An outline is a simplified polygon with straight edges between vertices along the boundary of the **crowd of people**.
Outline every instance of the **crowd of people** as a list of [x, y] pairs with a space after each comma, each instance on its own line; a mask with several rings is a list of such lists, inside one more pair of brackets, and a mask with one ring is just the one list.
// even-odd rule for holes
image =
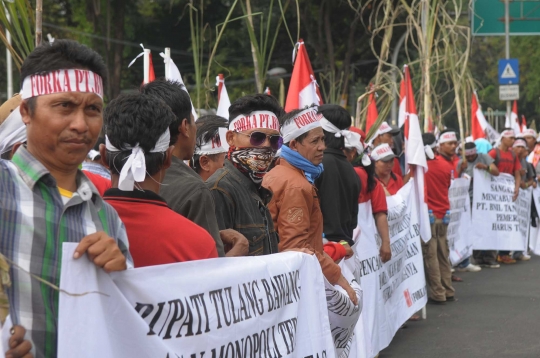
[[[384, 122], [368, 144], [363, 131], [351, 126], [351, 115], [342, 107], [330, 104], [300, 108], [286, 113], [274, 97], [264, 94], [245, 95], [230, 104], [229, 119], [210, 114], [194, 120], [190, 97], [182, 84], [160, 78], [143, 85], [136, 93], [124, 94], [104, 105], [102, 92], [108, 76], [102, 58], [89, 48], [68, 39], [37, 47], [25, 60], [21, 69], [22, 84], [20, 93], [0, 106], [0, 237], [0, 251], [10, 265], [11, 284], [4, 287], [9, 302], [10, 336], [7, 357], [54, 357], [57, 351], [58, 297], [62, 242], [79, 242], [73, 258], [77, 259], [85, 255], [97, 266], [108, 272], [154, 265], [226, 257], [267, 255], [293, 250], [315, 255], [328, 282], [342, 287], [355, 305], [359, 300], [337, 263], [352, 256], [359, 203], [370, 202], [380, 241], [380, 256], [382, 263], [391, 260], [386, 197], [397, 193], [411, 178], [396, 155], [394, 139], [400, 139], [401, 131]], [[474, 142], [467, 142], [461, 160], [457, 154], [458, 139], [455, 131], [447, 129], [437, 139], [430, 132], [423, 135], [429, 169], [426, 175], [428, 206], [433, 213], [432, 239], [422, 245], [430, 301], [439, 305], [455, 300], [448, 246], [443, 218], [449, 208], [448, 191], [452, 178], [472, 174], [475, 167], [495, 175], [508, 172], [516, 177], [516, 189], [536, 184], [535, 168], [526, 159], [536, 144], [536, 134], [531, 129], [518, 139], [510, 128], [503, 132], [500, 146], [482, 154]], [[479, 271], [480, 266], [494, 268], [530, 258], [525, 252], [481, 251], [457, 266], [457, 271]]]

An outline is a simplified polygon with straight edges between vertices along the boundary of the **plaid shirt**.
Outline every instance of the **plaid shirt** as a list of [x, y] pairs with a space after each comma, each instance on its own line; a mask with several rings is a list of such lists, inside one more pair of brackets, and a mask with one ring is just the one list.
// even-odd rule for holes
[[[23, 147], [19, 147], [11, 162], [0, 159], [0, 252], [24, 270], [58, 286], [60, 282], [62, 242], [78, 242], [84, 237], [98, 231], [103, 231], [116, 240], [128, 263], [132, 267], [132, 260], [128, 250], [128, 242], [125, 229], [115, 210], [102, 199], [94, 186], [80, 170], [77, 175], [77, 193], [64, 205], [57, 187], [56, 181], [46, 168]], [[32, 340], [35, 351], [35, 357], [57, 357], [58, 292], [40, 282], [21, 270], [11, 267], [10, 272], [12, 286], [7, 291], [10, 304], [10, 315], [14, 324], [19, 324], [27, 328], [27, 338]]]

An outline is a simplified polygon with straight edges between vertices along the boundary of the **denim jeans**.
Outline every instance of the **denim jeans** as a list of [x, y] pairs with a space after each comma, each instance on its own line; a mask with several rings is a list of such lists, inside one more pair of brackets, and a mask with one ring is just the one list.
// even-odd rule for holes
[[467, 267], [470, 263], [470, 257], [465, 258], [462, 262], [457, 265], [457, 267], [462, 268], [463, 268]]

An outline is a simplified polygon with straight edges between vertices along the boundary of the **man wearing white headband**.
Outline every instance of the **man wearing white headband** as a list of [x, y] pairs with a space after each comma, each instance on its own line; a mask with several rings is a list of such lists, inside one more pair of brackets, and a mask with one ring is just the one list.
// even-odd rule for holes
[[353, 232], [357, 225], [358, 207], [358, 198], [360, 194], [361, 184], [358, 176], [344, 154], [345, 144], [345, 139], [354, 137], [349, 129], [351, 125], [351, 118], [349, 113], [343, 108], [338, 105], [327, 104], [318, 107], [318, 112], [324, 116], [320, 121], [324, 132], [326, 148], [324, 152], [323, 163], [325, 171], [315, 182], [319, 195], [321, 208], [323, 215], [324, 233], [327, 240], [340, 243], [344, 241], [350, 246], [354, 246]]
[[197, 137], [194, 155], [189, 165], [194, 169], [196, 173], [200, 175], [204, 182], [215, 173], [218, 169], [223, 167], [226, 155], [229, 148], [226, 139], [226, 133], [228, 130], [228, 122], [225, 118], [215, 115], [206, 115], [199, 118], [197, 122]]
[[204, 259], [217, 257], [216, 245], [208, 232], [186, 218], [170, 209], [164, 199], [158, 194], [165, 174], [171, 163], [173, 147], [170, 143], [169, 126], [176, 118], [171, 109], [156, 97], [143, 94], [120, 95], [108, 104], [104, 114], [106, 130], [106, 144], [101, 146], [100, 151], [106, 166], [111, 170], [113, 187], [105, 192], [104, 199], [115, 208], [126, 227], [130, 243], [130, 249], [135, 267], [141, 267]]
[[[460, 159], [456, 167], [457, 176], [460, 177], [466, 174], [472, 178], [470, 183], [469, 192], [471, 206], [473, 202], [473, 192], [474, 168], [487, 171], [490, 175], [499, 176], [499, 171], [495, 164], [493, 159], [489, 155], [477, 152], [477, 148], [474, 142], [469, 143], [465, 143], [465, 151], [464, 156], [467, 160]], [[472, 252], [476, 265], [471, 264], [469, 257], [456, 266], [458, 271], [476, 272], [481, 270], [478, 266], [490, 268], [499, 268], [500, 266], [496, 260], [496, 252], [476, 250]]]
[[3, 221], [0, 227], [0, 252], [14, 262], [10, 271], [12, 286], [8, 289], [11, 321], [25, 327], [35, 348], [34, 357], [57, 357], [58, 290], [43, 284], [29, 275], [20, 273], [12, 267], [18, 265], [27, 268], [32, 274], [58, 287], [60, 280], [60, 266], [63, 242], [79, 242], [73, 258], [87, 260], [86, 254], [95, 264], [108, 272], [123, 270], [132, 265], [125, 229], [116, 212], [103, 201], [95, 187], [78, 168], [94, 145], [102, 128], [103, 90], [107, 68], [99, 55], [87, 47], [70, 40], [56, 40], [53, 44], [46, 43], [36, 48], [26, 58], [21, 68], [22, 83], [20, 112], [27, 131], [27, 144], [19, 148], [10, 162], [0, 160], [0, 215]]
[[167, 171], [159, 194], [164, 198], [171, 209], [207, 230], [214, 239], [219, 257], [225, 256], [222, 234], [217, 225], [217, 220], [212, 212], [214, 204], [211, 194], [202, 180], [185, 162], [192, 159], [195, 147], [197, 127], [192, 112], [192, 104], [189, 95], [185, 90], [185, 86], [181, 83], [160, 78], [141, 86], [140, 92], [160, 98], [170, 107], [176, 118], [169, 127], [171, 140], [170, 144], [174, 146], [171, 166]]
[[321, 266], [324, 275], [331, 284], [342, 286], [349, 295], [350, 299], [357, 305], [357, 298], [355, 292], [341, 273], [341, 268], [323, 251], [323, 220], [316, 188], [313, 183], [323, 173], [323, 152], [325, 148], [324, 134], [319, 121], [322, 116], [314, 106], [303, 110], [299, 109], [291, 111], [280, 118], [282, 135], [285, 143], [281, 149], [281, 162], [265, 176], [262, 183], [263, 187], [271, 191], [273, 195], [268, 207], [272, 215], [274, 226], [280, 236], [279, 251], [295, 248], [305, 248], [314, 252]]
[[226, 134], [226, 138], [229, 148], [225, 162], [224, 167], [217, 170], [206, 182], [213, 195], [215, 203], [215, 212], [220, 230], [233, 229], [245, 236], [249, 242], [249, 255], [264, 255], [278, 252], [278, 236], [274, 228], [270, 212], [266, 206], [272, 194], [260, 184], [273, 163], [276, 153], [283, 143], [278, 118], [282, 115], [283, 110], [275, 98], [264, 94], [257, 94], [242, 97], [233, 102], [229, 108], [229, 129]]
[[[452, 285], [451, 265], [449, 259], [449, 251], [447, 239], [447, 224], [443, 224], [443, 218], [450, 209], [450, 205], [448, 196], [451, 179], [456, 164], [454, 160], [455, 150], [457, 146], [457, 136], [455, 131], [448, 129], [441, 132], [438, 142], [439, 154], [433, 159], [427, 161], [428, 170], [425, 176], [425, 183], [427, 190], [428, 209], [432, 211], [435, 218], [435, 223], [431, 225], [432, 237], [427, 243], [422, 242], [427, 283], [429, 288], [428, 292], [429, 302], [436, 304], [444, 304], [448, 301], [454, 301], [455, 290]], [[434, 135], [425, 132], [422, 137], [425, 144], [429, 146], [434, 142]]]
[[[389, 125], [387, 122], [383, 121], [376, 133], [372, 143], [374, 147], [384, 143], [388, 144], [392, 148], [394, 148], [394, 137], [400, 134], [399, 128]], [[394, 174], [401, 177], [403, 176], [401, 166], [397, 157], [394, 158], [393, 166], [392, 170]]]
[[[522, 169], [519, 158], [513, 153], [512, 148], [516, 138], [514, 130], [510, 128], [505, 128], [501, 134], [499, 147], [493, 149], [488, 153], [494, 160], [494, 162], [500, 173], [505, 173], [514, 176], [515, 180], [515, 186], [513, 198], [513, 201], [517, 200], [521, 183], [521, 169]], [[514, 264], [516, 261], [509, 256], [510, 251], [500, 251], [497, 257], [498, 262], [506, 264]]]

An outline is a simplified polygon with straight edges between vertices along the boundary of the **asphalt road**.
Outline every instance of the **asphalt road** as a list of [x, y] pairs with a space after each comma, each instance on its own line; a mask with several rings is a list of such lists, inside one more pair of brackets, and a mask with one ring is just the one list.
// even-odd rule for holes
[[533, 256], [531, 261], [502, 266], [498, 269], [483, 268], [479, 273], [454, 273], [465, 280], [460, 283], [454, 282], [457, 301], [448, 303], [444, 306], [427, 304], [427, 319], [419, 322], [407, 322], [407, 328], [399, 330], [388, 348], [379, 354], [379, 358], [405, 358], [409, 357], [422, 358], [508, 357], [521, 357], [540, 358], [540, 257]]

